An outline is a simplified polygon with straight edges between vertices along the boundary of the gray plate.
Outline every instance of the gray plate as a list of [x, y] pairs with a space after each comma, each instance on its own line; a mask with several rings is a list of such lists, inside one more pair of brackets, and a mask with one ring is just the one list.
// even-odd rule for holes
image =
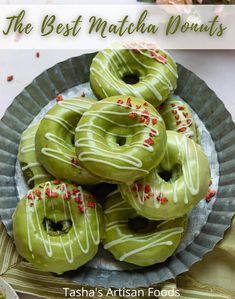
[[[179, 64], [178, 68], [179, 74], [177, 93], [190, 105], [204, 125], [214, 144], [219, 164], [219, 180], [217, 196], [211, 207], [207, 222], [200, 229], [199, 234], [195, 235], [191, 243], [184, 247], [164, 263], [142, 269], [127, 271], [105, 269], [104, 267], [93, 267], [91, 263], [75, 271], [67, 273], [63, 276], [84, 285], [111, 287], [133, 287], [148, 286], [175, 277], [179, 274], [186, 271], [196, 262], [202, 259], [203, 255], [212, 250], [218, 241], [222, 239], [225, 231], [230, 225], [232, 217], [235, 213], [235, 202], [234, 198], [235, 192], [235, 128], [230, 115], [213, 91], [209, 89], [207, 85], [193, 73]], [[40, 114], [42, 109], [52, 101], [58, 93], [65, 92], [88, 81], [89, 77], [89, 68], [95, 53], [91, 53], [67, 60], [58, 64], [44, 72], [39, 76], [17, 96], [6, 112], [0, 123], [0, 215], [6, 226], [9, 234], [11, 234], [12, 224], [11, 217], [19, 197], [15, 179], [18, 145], [22, 131]], [[105, 259], [107, 253], [101, 253]]]

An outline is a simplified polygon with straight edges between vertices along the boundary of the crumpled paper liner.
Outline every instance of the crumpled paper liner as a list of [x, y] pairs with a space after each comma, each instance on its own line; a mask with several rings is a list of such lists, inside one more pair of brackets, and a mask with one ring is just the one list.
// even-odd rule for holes
[[[165, 262], [146, 268], [129, 270], [108, 270], [102, 265], [94, 267], [91, 263], [75, 271], [67, 273], [61, 276], [84, 285], [110, 287], [127, 287], [132, 288], [154, 284], [173, 278], [186, 271], [196, 262], [202, 259], [203, 255], [212, 250], [218, 241], [222, 239], [225, 231], [230, 225], [231, 219], [235, 212], [235, 202], [233, 198], [235, 191], [235, 128], [230, 115], [213, 91], [199, 78], [193, 73], [179, 65], [178, 68], [179, 72], [178, 87], [176, 91], [193, 109], [204, 124], [212, 139], [216, 150], [219, 164], [219, 185], [216, 199], [210, 205], [211, 212], [208, 217], [206, 224], [201, 227], [200, 231], [191, 244], [187, 244]], [[15, 176], [16, 172], [16, 160], [19, 140], [22, 132], [47, 105], [48, 108], [58, 93], [69, 93], [76, 85], [80, 93], [79, 85], [89, 80], [89, 67], [95, 52], [70, 59], [54, 66], [40, 75], [15, 98], [12, 104], [8, 109], [0, 123], [0, 215], [10, 235], [12, 230], [11, 216], [19, 199]]]

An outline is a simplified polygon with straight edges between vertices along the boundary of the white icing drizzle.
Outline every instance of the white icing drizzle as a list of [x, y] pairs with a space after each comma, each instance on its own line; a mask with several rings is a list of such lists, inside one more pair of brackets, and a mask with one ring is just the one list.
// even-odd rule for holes
[[[170, 72], [172, 76], [176, 78], [178, 77], [177, 72], [171, 65], [170, 63], [167, 63], [160, 69], [156, 62], [156, 67], [144, 64], [141, 60], [136, 57], [141, 56], [145, 56], [152, 60], [153, 60], [150, 54], [144, 51], [140, 51], [138, 55], [134, 55], [132, 50], [125, 50], [125, 53], [128, 53], [130, 55], [130, 59], [135, 61], [136, 64], [140, 65], [144, 68], [149, 70], [153, 72], [153, 74], [148, 74], [144, 77], [141, 77], [138, 83], [133, 85], [125, 83], [122, 79], [118, 79], [117, 75], [122, 78], [123, 73], [133, 74], [133, 71], [130, 67], [121, 51], [113, 49], [114, 50], [102, 51], [100, 53], [101, 58], [97, 57], [97, 56], [93, 59], [93, 63], [90, 69], [91, 73], [95, 74], [94, 78], [97, 84], [101, 89], [103, 93], [107, 96], [107, 92], [103, 85], [104, 83], [108, 88], [112, 88], [116, 90], [118, 94], [129, 94], [133, 95], [137, 97], [142, 97], [146, 94], [146, 90], [149, 90], [158, 100], [162, 101], [162, 92], [156, 88], [158, 85], [163, 89], [170, 89], [171, 92], [175, 87], [171, 81], [164, 74], [162, 68], [165, 68]], [[152, 75], [152, 80], [151, 85], [147, 79], [148, 75]], [[103, 84], [97, 79], [100, 78], [103, 82]], [[123, 66], [121, 71], [119, 65]]]
[[[132, 137], [132, 138], [138, 134], [147, 136], [151, 129], [155, 131], [157, 136], [159, 135], [159, 131], [153, 126], [149, 124], [147, 129], [142, 123], [135, 123], [132, 125], [128, 125], [121, 123], [112, 120], [112, 116], [117, 115], [129, 117], [130, 111], [124, 112], [118, 112], [111, 109], [115, 103], [108, 101], [101, 101], [95, 105], [110, 105], [110, 109], [104, 111], [100, 108], [99, 112], [90, 110], [84, 113], [84, 117], [94, 117], [98, 119], [102, 119], [108, 123], [116, 126], [122, 128], [127, 128], [129, 129], [139, 127], [142, 129], [134, 134], [115, 134], [106, 130], [100, 126], [87, 121], [87, 123], [82, 125], [77, 125], [76, 132], [85, 132], [87, 137], [79, 138], [75, 141], [75, 146], [78, 148], [84, 148], [81, 152], [78, 157], [80, 161], [92, 161], [101, 164], [109, 165], [118, 169], [129, 170], [137, 170], [141, 172], [148, 173], [148, 171], [141, 168], [143, 164], [140, 159], [134, 157], [129, 154], [118, 152], [118, 155], [114, 156], [112, 148], [107, 147], [107, 142], [105, 138], [108, 134], [109, 136], [124, 137]], [[138, 147], [145, 151], [153, 152], [154, 150], [153, 146], [144, 146], [144, 139], [143, 142], [134, 142], [131, 144], [125, 144], [122, 148], [134, 148]], [[160, 117], [150, 112], [148, 113], [150, 120], [154, 118], [158, 119], [160, 123], [162, 121]], [[142, 112], [136, 109], [132, 109], [131, 112], [135, 112], [140, 117]], [[107, 161], [107, 157], [111, 157], [113, 161]], [[118, 164], [121, 161], [125, 163], [123, 166]], [[99, 145], [106, 146], [105, 149], [99, 147]], [[92, 138], [93, 146], [91, 146], [90, 142]], [[83, 150], [87, 147], [88, 149], [87, 151]], [[121, 106], [128, 107], [127, 105], [123, 105]], [[94, 127], [96, 131], [92, 130]], [[99, 130], [101, 133], [96, 132]]]
[[[175, 143], [177, 146], [178, 156], [178, 160], [181, 162], [183, 174], [184, 188], [184, 197], [179, 199], [184, 201], [185, 205], [189, 203], [189, 197], [188, 192], [193, 196], [197, 195], [200, 191], [200, 167], [198, 155], [197, 144], [189, 139], [184, 135], [180, 139], [176, 136], [174, 136]], [[161, 201], [157, 201], [156, 198], [159, 194], [163, 198], [165, 193], [164, 188], [166, 185], [168, 189], [172, 188], [173, 199], [172, 199], [175, 204], [179, 202], [177, 191], [178, 187], [178, 180], [170, 184], [163, 181], [159, 179], [157, 175], [157, 171], [153, 170], [150, 174], [151, 176], [146, 183], [146, 177], [139, 182], [142, 186], [142, 190], [138, 190], [138, 184], [133, 185], [136, 191], [132, 191], [130, 186], [128, 186], [128, 191], [130, 199], [137, 210], [140, 210], [142, 205], [146, 204], [144, 199], [145, 195], [144, 190], [145, 183], [149, 184], [153, 192], [153, 196], [147, 200], [152, 200], [154, 208], [161, 208]], [[169, 150], [166, 150], [166, 154], [164, 158], [167, 164], [169, 170], [170, 163]], [[191, 160], [195, 161], [195, 167], [192, 169], [190, 166], [190, 162]], [[157, 195], [157, 190], [160, 192]]]
[[[48, 257], [53, 257], [53, 246], [51, 242], [51, 236], [46, 234], [46, 238], [44, 237], [45, 233], [42, 229], [42, 224], [40, 221], [37, 209], [37, 204], [42, 204], [44, 212], [44, 217], [47, 217], [47, 202], [49, 201], [52, 206], [52, 210], [49, 215], [53, 217], [55, 222], [57, 222], [56, 211], [54, 204], [55, 200], [61, 200], [63, 203], [64, 217], [66, 220], [70, 219], [73, 225], [72, 228], [74, 232], [79, 246], [82, 252], [85, 254], [89, 252], [90, 246], [89, 235], [91, 236], [92, 242], [96, 245], [98, 245], [100, 241], [100, 232], [98, 215], [96, 206], [92, 208], [95, 212], [96, 224], [97, 231], [93, 232], [92, 229], [87, 211], [87, 209], [84, 205], [84, 213], [80, 213], [78, 209], [78, 215], [75, 217], [83, 217], [83, 228], [79, 227], [75, 225], [74, 213], [72, 212], [71, 205], [71, 200], [74, 200], [73, 195], [69, 201], [65, 201], [62, 196], [68, 196], [67, 184], [56, 185], [60, 188], [53, 189], [51, 185], [51, 181], [44, 184], [43, 192], [42, 190], [41, 194], [41, 198], [40, 203], [35, 202], [39, 200], [35, 196], [32, 189], [29, 192], [26, 201], [26, 222], [27, 230], [28, 248], [34, 258], [34, 249], [32, 245], [32, 237], [30, 229], [30, 214], [33, 218], [35, 214], [35, 216], [40, 238], [44, 246], [45, 252]], [[68, 263], [74, 263], [74, 254], [72, 246], [73, 240], [71, 240], [69, 232], [66, 235], [57, 237], [53, 236], [53, 242], [55, 242], [55, 237], [60, 244], [60, 246], [63, 250], [64, 255]], [[54, 198], [46, 199], [46, 191], [49, 190], [49, 194], [51, 195], [54, 189], [58, 194], [57, 199]], [[81, 202], [85, 205], [84, 194], [81, 186], [79, 186], [79, 193], [81, 196]], [[82, 240], [80, 235], [84, 236], [85, 233], [85, 241]], [[78, 230], [80, 230], [83, 229], [82, 234], [80, 234]], [[66, 246], [69, 243], [68, 250], [67, 252]], [[28, 199], [30, 195], [32, 199]]]
[[[65, 142], [65, 140], [50, 132], [45, 132], [44, 137], [48, 140], [52, 142], [52, 144], [57, 144], [59, 147], [41, 147], [41, 153], [46, 156], [50, 157], [58, 161], [69, 165], [74, 168], [76, 168], [80, 171], [82, 167], [74, 163], [74, 164], [70, 163], [75, 156], [76, 157], [74, 145]], [[86, 110], [92, 106], [93, 102], [91, 102], [87, 99], [83, 99], [79, 98], [76, 103], [76, 100], [64, 100], [57, 103], [59, 107], [67, 109], [73, 112], [75, 117], [81, 116]], [[54, 114], [46, 114], [44, 117], [45, 120], [49, 120], [57, 123], [65, 129], [69, 134], [74, 135], [75, 133], [75, 127], [71, 123], [60, 117]], [[62, 151], [63, 147], [67, 152]]]
[[[182, 117], [179, 113], [180, 118], [178, 119], [182, 122], [178, 125], [176, 123], [176, 130], [174, 131], [179, 131], [185, 128], [185, 131], [181, 133], [188, 137], [193, 138], [195, 134], [194, 132], [194, 128], [192, 126], [194, 123], [193, 118], [190, 111], [189, 107], [183, 102], [179, 100], [174, 98], [171, 98], [164, 102], [164, 111], [159, 111], [164, 120], [165, 119], [164, 116], [166, 117], [170, 114], [171, 115], [173, 110], [177, 110], [178, 108], [178, 106], [183, 106], [186, 108], [183, 112], [187, 111], [188, 115], [187, 117]], [[173, 106], [172, 108], [171, 104], [175, 104], [174, 108]], [[177, 120], [173, 120], [173, 121], [175, 124]], [[167, 120], [166, 122], [166, 127], [167, 125]]]
[[37, 160], [36, 154], [35, 151], [35, 142], [34, 140], [38, 124], [39, 123], [35, 123], [35, 124], [29, 127], [28, 129], [23, 132], [20, 143], [19, 153], [18, 158], [21, 163], [26, 163], [26, 165], [22, 167], [22, 171], [30, 170], [33, 176], [27, 179], [27, 184], [29, 185], [33, 182], [37, 182], [37, 180], [42, 179], [46, 181], [50, 179], [51, 175], [48, 173], [46, 171]]
[[[126, 250], [124, 254], [119, 258], [120, 261], [124, 261], [127, 258], [138, 253], [151, 248], [159, 246], [172, 246], [173, 242], [169, 238], [175, 235], [181, 234], [185, 230], [181, 227], [175, 227], [159, 231], [157, 231], [150, 234], [144, 235], [138, 235], [128, 234], [117, 239], [112, 240], [104, 245], [104, 249], [109, 249], [114, 246], [122, 244], [128, 242], [136, 242], [136, 249], [128, 251]], [[107, 208], [104, 212], [106, 214], [116, 213], [122, 210], [128, 210], [128, 206], [125, 201], [126, 200], [121, 200], [121, 201], [113, 204]], [[115, 228], [118, 232], [120, 227], [128, 227], [128, 219], [121, 219], [117, 220], [111, 222], [107, 224], [106, 228], [106, 232], [109, 232], [111, 230], [115, 230]], [[156, 227], [159, 228], [170, 221], [165, 221]], [[144, 243], [145, 245], [140, 244]], [[112, 215], [109, 216], [112, 217]], [[148, 244], [145, 243], [148, 242]]]
[[[172, 232], [169, 232], [164, 236], [160, 238], [155, 241], [148, 244], [144, 246], [137, 248], [134, 250], [127, 252], [120, 257], [119, 260], [122, 261], [123, 261], [128, 257], [148, 249], [158, 246], [172, 246], [174, 242], [170, 241], [166, 241], [166, 239], [170, 238], [172, 236], [180, 234], [184, 231], [183, 228], [177, 227], [175, 228], [174, 228]], [[162, 232], [164, 233], [163, 234], [167, 233], [167, 230], [166, 230]], [[137, 238], [135, 238], [135, 241], [137, 241]], [[126, 241], [128, 241], [127, 239]]]
[[68, 122], [64, 119], [55, 115], [52, 115], [48, 114], [44, 116], [44, 119], [52, 120], [52, 121], [56, 122], [65, 128], [70, 134], [74, 135], [75, 127], [73, 126]]

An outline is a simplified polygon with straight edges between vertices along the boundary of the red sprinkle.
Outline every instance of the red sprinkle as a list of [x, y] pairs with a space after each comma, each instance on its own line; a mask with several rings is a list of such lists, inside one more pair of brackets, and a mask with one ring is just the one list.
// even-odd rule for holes
[[84, 213], [85, 211], [85, 210], [84, 206], [79, 205], [78, 207], [81, 213]]
[[93, 201], [89, 201], [87, 204], [88, 208], [89, 207], [95, 208], [96, 207], [96, 203]]
[[173, 103], [169, 105], [172, 107], [174, 107], [177, 106]]
[[35, 194], [37, 197], [41, 197], [41, 191], [39, 190], [35, 190]]
[[188, 117], [188, 113], [184, 112], [183, 113], [183, 114], [185, 118]]
[[58, 197], [58, 193], [56, 192], [51, 192], [51, 195], [49, 197], [53, 198], [57, 198]]
[[149, 138], [144, 141], [144, 145], [153, 145], [154, 144], [154, 140], [151, 138]]
[[172, 110], [172, 114], [177, 114], [177, 110]]
[[161, 110], [163, 109], [164, 105], [164, 103], [161, 104], [157, 107], [155, 108], [160, 111]]
[[126, 102], [126, 105], [130, 107], [132, 107], [131, 100], [131, 98], [129, 97]]
[[148, 106], [148, 103], [146, 102], [145, 101], [143, 105], [145, 106]]
[[56, 101], [59, 102], [63, 101], [63, 96], [59, 94], [59, 95], [56, 96]]
[[136, 109], [140, 109], [141, 107], [141, 105], [136, 105]]
[[156, 136], [157, 132], [156, 130], [152, 129], [151, 129], [150, 133], [148, 134], [152, 137]]
[[207, 195], [205, 199], [207, 201], [205, 202], [210, 202], [212, 198], [211, 197], [210, 195]]
[[209, 189], [209, 193], [210, 197], [214, 197], [216, 193], [216, 191], [215, 190]]
[[178, 120], [179, 120], [179, 115], [177, 115], [179, 114], [175, 115], [175, 119]]
[[137, 54], [141, 52], [137, 49], [133, 49], [133, 52]]
[[71, 193], [69, 191], [65, 193], [63, 197], [64, 200], [69, 200], [71, 197]]
[[133, 186], [132, 191], [137, 192], [135, 191], [140, 191], [142, 188], [142, 184], [139, 183], [135, 183], [134, 188]]
[[178, 130], [176, 131], [181, 133], [186, 131], [186, 127], [182, 127], [178, 129]]
[[157, 122], [157, 119], [155, 118], [152, 119], [152, 123], [154, 126]]
[[133, 112], [130, 112], [129, 117], [133, 119], [137, 117], [137, 113]]
[[119, 99], [117, 102], [118, 105], [122, 105], [123, 104], [123, 100]]
[[157, 201], [158, 201], [162, 203], [163, 203], [163, 204], [168, 202], [168, 199], [166, 197], [158, 196], [156, 197]]
[[146, 119], [144, 123], [145, 126], [149, 125], [150, 119]]
[[8, 77], [7, 75], [7, 80], [8, 82], [12, 81], [14, 77], [12, 76], [14, 75], [9, 75]]
[[149, 184], [146, 184], [144, 189], [145, 193], [150, 193], [151, 192], [151, 188]]
[[167, 60], [164, 54], [162, 55], [159, 54], [154, 51], [151, 51], [150, 54], [154, 59], [163, 64], [164, 64], [168, 61]]
[[161, 203], [167, 203], [168, 201], [169, 200], [165, 197], [162, 197], [161, 199]]
[[181, 120], [180, 120], [176, 122], [176, 126], [177, 125], [181, 124]]
[[186, 123], [187, 121], [187, 124], [191, 124], [192, 122], [192, 120], [191, 119], [187, 119]]
[[34, 205], [33, 202], [30, 202], [29, 205], [31, 207]]
[[72, 191], [73, 195], [77, 195], [75, 194], [80, 193], [80, 190], [78, 189], [73, 189]]
[[145, 121], [145, 117], [143, 116], [142, 116], [139, 118], [140, 122], [144, 122]]
[[181, 105], [179, 106], [178, 107], [179, 110], [184, 110], [185, 108], [186, 107]]
[[74, 199], [76, 203], [81, 204], [82, 204], [82, 201], [80, 197], [75, 197]]
[[34, 197], [32, 193], [29, 193], [27, 197], [29, 199], [33, 199]]
[[81, 97], [85, 97], [85, 92], [83, 91], [81, 95]]
[[52, 183], [55, 185], [58, 185], [62, 182], [60, 180], [56, 180]]
[[45, 191], [45, 195], [48, 197], [50, 197], [51, 193], [51, 190], [50, 189], [46, 189]]
[[77, 160], [74, 158], [72, 158], [71, 163], [73, 167], [76, 167], [78, 164], [78, 160]]

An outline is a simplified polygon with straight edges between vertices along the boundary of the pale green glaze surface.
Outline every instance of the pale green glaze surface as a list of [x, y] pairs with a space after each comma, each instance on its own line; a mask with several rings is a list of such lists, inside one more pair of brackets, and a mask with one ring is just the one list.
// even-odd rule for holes
[[158, 110], [163, 119], [165, 123], [167, 131], [168, 130], [172, 130], [183, 134], [192, 139], [196, 142], [198, 143], [200, 142], [200, 138], [196, 123], [193, 117], [189, 106], [184, 102], [182, 100], [179, 96], [173, 95], [158, 107]]
[[[48, 182], [42, 185], [37, 185], [34, 189], [30, 190], [26, 196], [20, 200], [13, 216], [13, 234], [18, 253], [35, 266], [43, 271], [52, 272], [59, 274], [69, 270], [73, 270], [83, 265], [93, 258], [97, 252], [100, 239], [103, 238], [103, 218], [102, 211], [100, 207], [89, 193], [82, 189], [82, 187], [64, 183], [59, 183]], [[72, 225], [69, 229], [62, 232], [49, 232], [46, 225], [44, 223], [45, 219], [58, 223], [65, 220], [71, 221]], [[84, 212], [81, 211], [83, 206]]]
[[179, 244], [186, 229], [187, 223], [187, 216], [173, 220], [161, 222], [152, 222], [150, 232], [137, 232], [127, 224], [130, 219], [134, 219], [138, 216], [135, 210], [122, 198], [120, 193], [117, 192], [110, 195], [107, 199], [104, 208], [105, 230], [105, 239], [103, 240], [104, 248], [110, 251], [117, 260], [123, 261], [144, 267], [163, 262], [174, 253]]
[[39, 162], [36, 155], [35, 146], [35, 138], [36, 132], [39, 126], [39, 122], [27, 128], [23, 133], [22, 132], [18, 153], [18, 159], [21, 165], [23, 173], [27, 183], [31, 188], [38, 184], [45, 182], [49, 180], [54, 179], [53, 178], [45, 169]]
[[[154, 107], [143, 100], [134, 97], [130, 97], [131, 106], [127, 105], [129, 96], [115, 96], [100, 101], [93, 105], [81, 118], [76, 129], [75, 141], [75, 145], [78, 158], [86, 169], [95, 175], [106, 181], [131, 183], [138, 178], [145, 176], [152, 169], [158, 165], [163, 157], [166, 145], [166, 136], [165, 125], [159, 114]], [[146, 119], [142, 121], [139, 119], [145, 115]], [[149, 141], [153, 142], [152, 145], [145, 143]], [[122, 100], [122, 104], [117, 103]]]
[[[171, 131], [167, 131], [167, 145], [165, 155], [158, 167], [154, 169], [145, 177], [130, 186], [124, 184], [120, 185], [120, 189], [123, 196], [139, 214], [149, 219], [156, 220], [160, 220], [173, 219], [182, 216], [191, 211], [198, 202], [205, 197], [208, 191], [210, 180], [210, 169], [208, 160], [201, 147], [192, 140], [181, 134]], [[172, 173], [169, 181], [165, 181], [159, 175], [163, 170]]]
[[36, 150], [38, 159], [45, 169], [55, 177], [80, 184], [94, 184], [99, 183], [99, 180], [92, 175], [85, 169], [81, 165], [80, 161], [78, 160], [75, 152], [74, 141], [75, 128], [83, 113], [89, 109], [97, 101], [87, 98], [75, 98], [77, 99], [66, 100], [59, 102], [52, 108], [48, 112], [41, 121], [37, 131], [35, 140], [36, 146]]
[[[170, 56], [164, 52], [159, 50], [158, 55], [166, 55], [167, 62], [164, 64], [153, 58], [149, 50], [139, 50], [137, 54], [134, 50], [122, 49], [107, 49], [98, 53], [92, 62], [90, 70], [90, 81], [93, 91], [98, 98], [101, 99], [117, 95], [131, 95], [137, 97], [143, 98], [155, 106], [157, 106], [171, 95], [176, 88], [177, 74], [177, 66]], [[135, 75], [139, 80], [139, 82], [135, 84], [127, 84], [123, 80], [126, 75]]]

